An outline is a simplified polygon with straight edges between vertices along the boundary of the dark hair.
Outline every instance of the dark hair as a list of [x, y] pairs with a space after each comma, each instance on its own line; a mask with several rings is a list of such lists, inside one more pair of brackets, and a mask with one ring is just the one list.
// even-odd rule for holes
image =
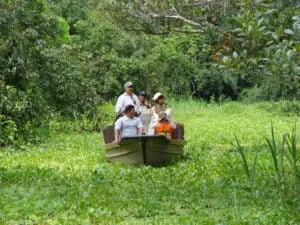
[[125, 108], [125, 113], [131, 112], [135, 107], [132, 105], [127, 105]]

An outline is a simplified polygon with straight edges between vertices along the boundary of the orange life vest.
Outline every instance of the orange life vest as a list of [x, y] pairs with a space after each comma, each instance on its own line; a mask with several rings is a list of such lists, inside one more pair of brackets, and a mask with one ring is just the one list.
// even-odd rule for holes
[[168, 121], [162, 121], [164, 122], [159, 122], [155, 127], [155, 134], [160, 135], [166, 135], [169, 139], [171, 136], [171, 134], [173, 130], [171, 123]]

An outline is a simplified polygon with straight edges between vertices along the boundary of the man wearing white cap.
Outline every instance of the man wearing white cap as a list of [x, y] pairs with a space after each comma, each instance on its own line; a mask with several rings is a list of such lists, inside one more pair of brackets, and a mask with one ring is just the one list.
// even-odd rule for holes
[[138, 98], [133, 92], [133, 83], [131, 82], [126, 82], [124, 85], [125, 92], [121, 95], [118, 98], [117, 103], [115, 109], [116, 114], [117, 112], [117, 118], [123, 115], [124, 115], [124, 111], [127, 105], [133, 105], [135, 108], [136, 113], [137, 111], [137, 115], [140, 114], [139, 110], [140, 106]]

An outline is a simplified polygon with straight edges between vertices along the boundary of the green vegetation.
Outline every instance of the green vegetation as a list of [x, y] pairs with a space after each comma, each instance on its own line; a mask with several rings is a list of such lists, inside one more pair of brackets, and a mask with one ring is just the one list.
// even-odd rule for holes
[[[207, 1], [187, 0], [116, 1], [108, 0], [0, 0], [0, 224], [208, 224], [299, 224], [299, 121], [300, 111], [300, 68], [299, 64], [300, 36], [300, 6], [298, 0], [211, 0]], [[145, 90], [151, 95], [158, 90], [172, 98], [170, 103], [174, 108], [176, 121], [185, 122], [187, 143], [183, 160], [162, 168], [144, 167], [107, 163], [103, 154], [101, 131], [103, 126], [112, 123], [114, 115], [112, 103], [121, 92], [124, 81], [133, 81], [137, 90]]]
[[265, 0], [257, 1], [243, 0], [231, 1], [227, 0], [193, 1], [172, 0], [164, 1], [102, 1], [90, 0], [86, 1], [68, 0], [0, 0], [0, 146], [6, 146], [11, 144], [22, 145], [23, 141], [34, 142], [39, 141], [38, 132], [33, 132], [34, 128], [44, 126], [45, 130], [52, 119], [58, 116], [75, 119], [80, 118], [106, 120], [105, 116], [99, 116], [99, 104], [114, 99], [120, 94], [124, 81], [132, 80], [138, 90], [143, 89], [150, 93], [161, 91], [173, 96], [184, 96], [209, 101], [240, 100], [253, 102], [264, 100], [300, 100], [299, 36], [300, 28], [299, 5], [297, 0]]
[[[300, 151], [299, 126], [294, 125], [300, 120], [298, 115], [284, 114], [279, 111], [268, 109], [276, 107], [270, 103], [247, 104], [231, 102], [221, 105], [189, 100], [171, 100], [170, 104], [174, 107], [175, 121], [184, 121], [185, 125], [187, 144], [183, 159], [166, 167], [155, 168], [148, 166], [139, 167], [121, 164], [111, 164], [106, 161], [102, 147], [102, 135], [97, 132], [87, 132], [83, 124], [65, 121], [51, 122], [51, 137], [42, 144], [21, 146], [19, 150], [9, 146], [0, 150], [0, 223], [7, 224], [238, 224], [300, 224], [300, 198], [299, 159]], [[106, 110], [112, 110], [112, 105], [106, 104]]]

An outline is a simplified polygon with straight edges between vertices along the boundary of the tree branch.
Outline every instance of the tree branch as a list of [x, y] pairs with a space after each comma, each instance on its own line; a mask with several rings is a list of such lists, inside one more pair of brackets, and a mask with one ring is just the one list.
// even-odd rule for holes
[[181, 5], [184, 7], [197, 6], [201, 6], [206, 4], [215, 2], [217, 0], [202, 0], [197, 2], [186, 4]]
[[148, 15], [152, 18], [164, 18], [177, 19], [181, 20], [187, 24], [192, 25], [198, 27], [202, 27], [202, 25], [201, 24], [191, 20], [187, 19], [180, 15], [179, 14], [175, 15], [165, 15], [153, 13], [149, 13]]
[[[172, 30], [176, 32], [189, 33], [202, 33], [203, 31], [203, 27], [214, 27], [214, 25], [205, 21], [201, 22], [197, 22], [193, 20], [184, 17], [184, 16], [180, 15], [178, 11], [175, 7], [176, 6], [172, 5], [170, 10], [168, 10], [169, 14], [165, 12], [163, 13], [161, 12], [145, 11], [140, 8], [139, 10], [135, 10], [126, 8], [120, 9], [121, 8], [117, 9], [122, 11], [121, 12], [135, 18], [145, 20], [150, 20], [159, 19], [163, 20], [166, 19], [179, 20], [186, 24], [190, 25], [197, 28], [198, 29], [190, 29], [192, 30], [181, 28], [170, 28], [170, 30]], [[197, 4], [199, 4], [198, 5], [207, 3], [215, 1], [216, 0], [202, 0], [197, 2], [191, 3], [188, 5]]]
[[171, 28], [172, 31], [183, 33], [203, 33], [203, 30], [199, 29], [194, 30], [190, 30], [177, 28]]

